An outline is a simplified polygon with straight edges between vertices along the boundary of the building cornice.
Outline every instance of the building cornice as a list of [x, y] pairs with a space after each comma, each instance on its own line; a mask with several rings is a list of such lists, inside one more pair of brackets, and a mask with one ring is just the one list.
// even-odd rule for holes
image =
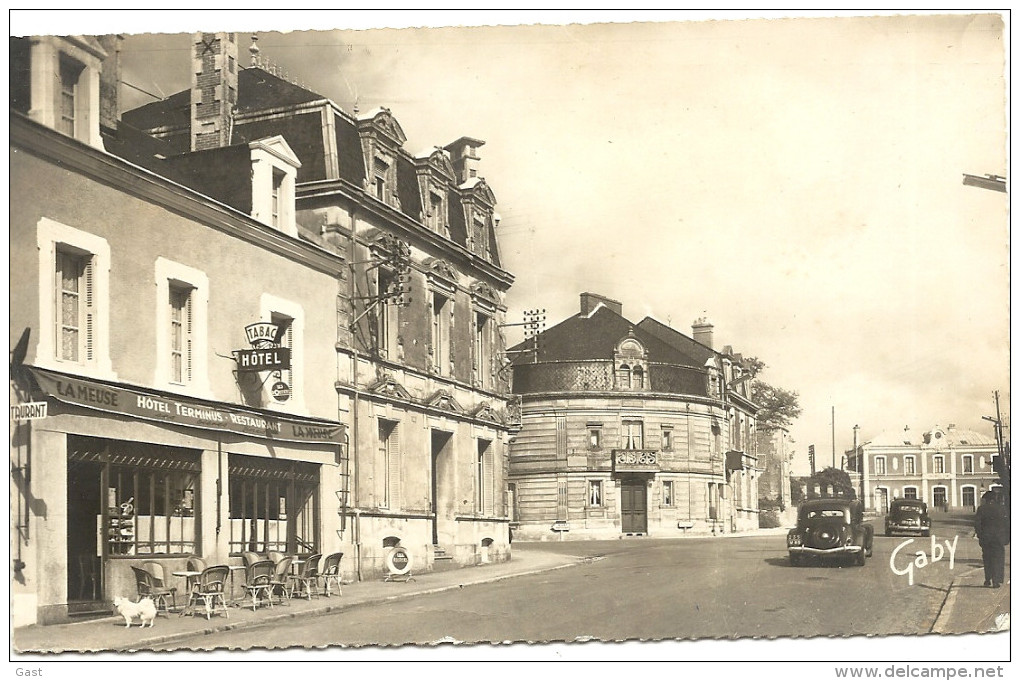
[[[586, 399], [645, 400], [658, 400], [698, 404], [724, 410], [727, 405], [723, 402], [700, 396], [671, 393], [595, 391], [547, 391], [535, 393], [516, 394], [520, 396], [522, 401], [522, 408], [535, 401], [541, 400]], [[650, 411], [655, 411], [656, 409], [649, 407], [642, 407]], [[561, 407], [566, 411], [575, 407]], [[682, 413], [688, 413], [685, 409]]]
[[445, 238], [394, 208], [372, 197], [359, 187], [345, 180], [324, 180], [299, 184], [296, 189], [298, 202], [335, 197], [339, 194], [343, 198], [357, 205], [359, 214], [366, 214], [388, 224], [402, 238], [426, 244], [437, 254], [441, 254], [457, 264], [459, 270], [472, 276], [482, 275], [498, 288], [505, 291], [513, 284], [514, 275], [481, 258], [459, 244]]
[[228, 206], [102, 150], [96, 149], [35, 122], [13, 111], [10, 116], [10, 140], [11, 146], [136, 197], [160, 206], [170, 211], [202, 223], [209, 227], [330, 275], [336, 275], [343, 271], [343, 257], [316, 246], [277, 231]]

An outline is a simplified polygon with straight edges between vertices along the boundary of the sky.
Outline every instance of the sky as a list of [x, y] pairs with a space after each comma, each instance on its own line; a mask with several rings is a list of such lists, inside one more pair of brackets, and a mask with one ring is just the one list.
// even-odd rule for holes
[[241, 33], [239, 62], [248, 64], [248, 36], [256, 32], [261, 56], [348, 111], [388, 106], [403, 128], [412, 154], [468, 136], [482, 139], [480, 170], [497, 197], [501, 221], [497, 234], [504, 266], [516, 277], [507, 299], [509, 321], [518, 321], [525, 309], [545, 308], [547, 328], [578, 312], [578, 294], [588, 290], [617, 299], [633, 323], [649, 315], [689, 335], [692, 321], [705, 316], [714, 324], [715, 344], [766, 362], [762, 380], [798, 393], [803, 413], [793, 424], [794, 474], [807, 474], [807, 445], [815, 444], [820, 468], [852, 447], [855, 426], [861, 443], [885, 431], [953, 424], [992, 435], [993, 391], [999, 391], [1004, 418], [1010, 410], [1008, 195], [962, 184], [963, 173], [1007, 175], [1005, 29], [1001, 15], [934, 14], [855, 16], [818, 13], [783, 19], [682, 12], [456, 12], [420, 14], [327, 11], [312, 13], [173, 13], [46, 18], [41, 31], [85, 33], [125, 32], [123, 102], [130, 108], [152, 100], [188, 88], [190, 30], [232, 30]]

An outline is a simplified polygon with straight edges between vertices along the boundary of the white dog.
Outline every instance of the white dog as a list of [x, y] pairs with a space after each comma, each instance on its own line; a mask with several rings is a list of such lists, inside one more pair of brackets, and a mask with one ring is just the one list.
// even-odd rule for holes
[[145, 627], [147, 621], [150, 628], [154, 626], [154, 622], [157, 612], [155, 604], [152, 599], [147, 597], [142, 599], [136, 603], [127, 598], [117, 597], [113, 602], [115, 608], [120, 615], [124, 617], [127, 628], [130, 628], [133, 618], [138, 617], [141, 621], [141, 626]]

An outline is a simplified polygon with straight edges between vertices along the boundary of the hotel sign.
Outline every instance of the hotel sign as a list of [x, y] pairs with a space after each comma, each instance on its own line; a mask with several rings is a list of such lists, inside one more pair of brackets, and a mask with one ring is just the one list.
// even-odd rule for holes
[[238, 371], [246, 372], [290, 370], [291, 366], [291, 352], [289, 348], [271, 348], [268, 349], [237, 350], [233, 353], [237, 362]]
[[132, 389], [97, 381], [82, 379], [32, 367], [30, 371], [41, 389], [61, 402], [78, 406], [167, 424], [228, 432], [274, 440], [294, 442], [343, 443], [344, 427], [341, 423], [257, 412], [218, 404], [211, 404]]
[[239, 372], [283, 371], [291, 369], [291, 352], [289, 348], [280, 347], [281, 327], [277, 324], [266, 322], [258, 322], [245, 326], [245, 337], [252, 346], [251, 350], [245, 349], [233, 351]]

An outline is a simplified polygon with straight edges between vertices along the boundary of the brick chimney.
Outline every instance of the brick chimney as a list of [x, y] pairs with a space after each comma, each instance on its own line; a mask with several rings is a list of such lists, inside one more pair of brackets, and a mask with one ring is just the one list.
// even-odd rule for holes
[[713, 342], [713, 325], [705, 318], [699, 318], [693, 322], [692, 329], [693, 339], [697, 342], [714, 349]]
[[191, 82], [191, 150], [196, 151], [226, 146], [230, 143], [232, 107], [236, 104], [238, 75], [236, 33], [195, 33], [193, 39], [193, 64]]
[[457, 184], [462, 184], [470, 179], [478, 176], [477, 170], [480, 158], [477, 154], [478, 148], [484, 145], [484, 141], [468, 137], [462, 137], [452, 143], [443, 147], [450, 153], [451, 163], [455, 171]]
[[622, 304], [620, 302], [595, 293], [586, 292], [580, 294], [580, 311], [582, 315], [590, 315], [600, 303], [604, 305], [618, 315], [622, 316]]
[[117, 129], [120, 114], [119, 107], [119, 93], [121, 81], [121, 50], [124, 39], [122, 35], [99, 35], [97, 40], [106, 53], [101, 67], [99, 83], [99, 115], [101, 128], [113, 130]]

